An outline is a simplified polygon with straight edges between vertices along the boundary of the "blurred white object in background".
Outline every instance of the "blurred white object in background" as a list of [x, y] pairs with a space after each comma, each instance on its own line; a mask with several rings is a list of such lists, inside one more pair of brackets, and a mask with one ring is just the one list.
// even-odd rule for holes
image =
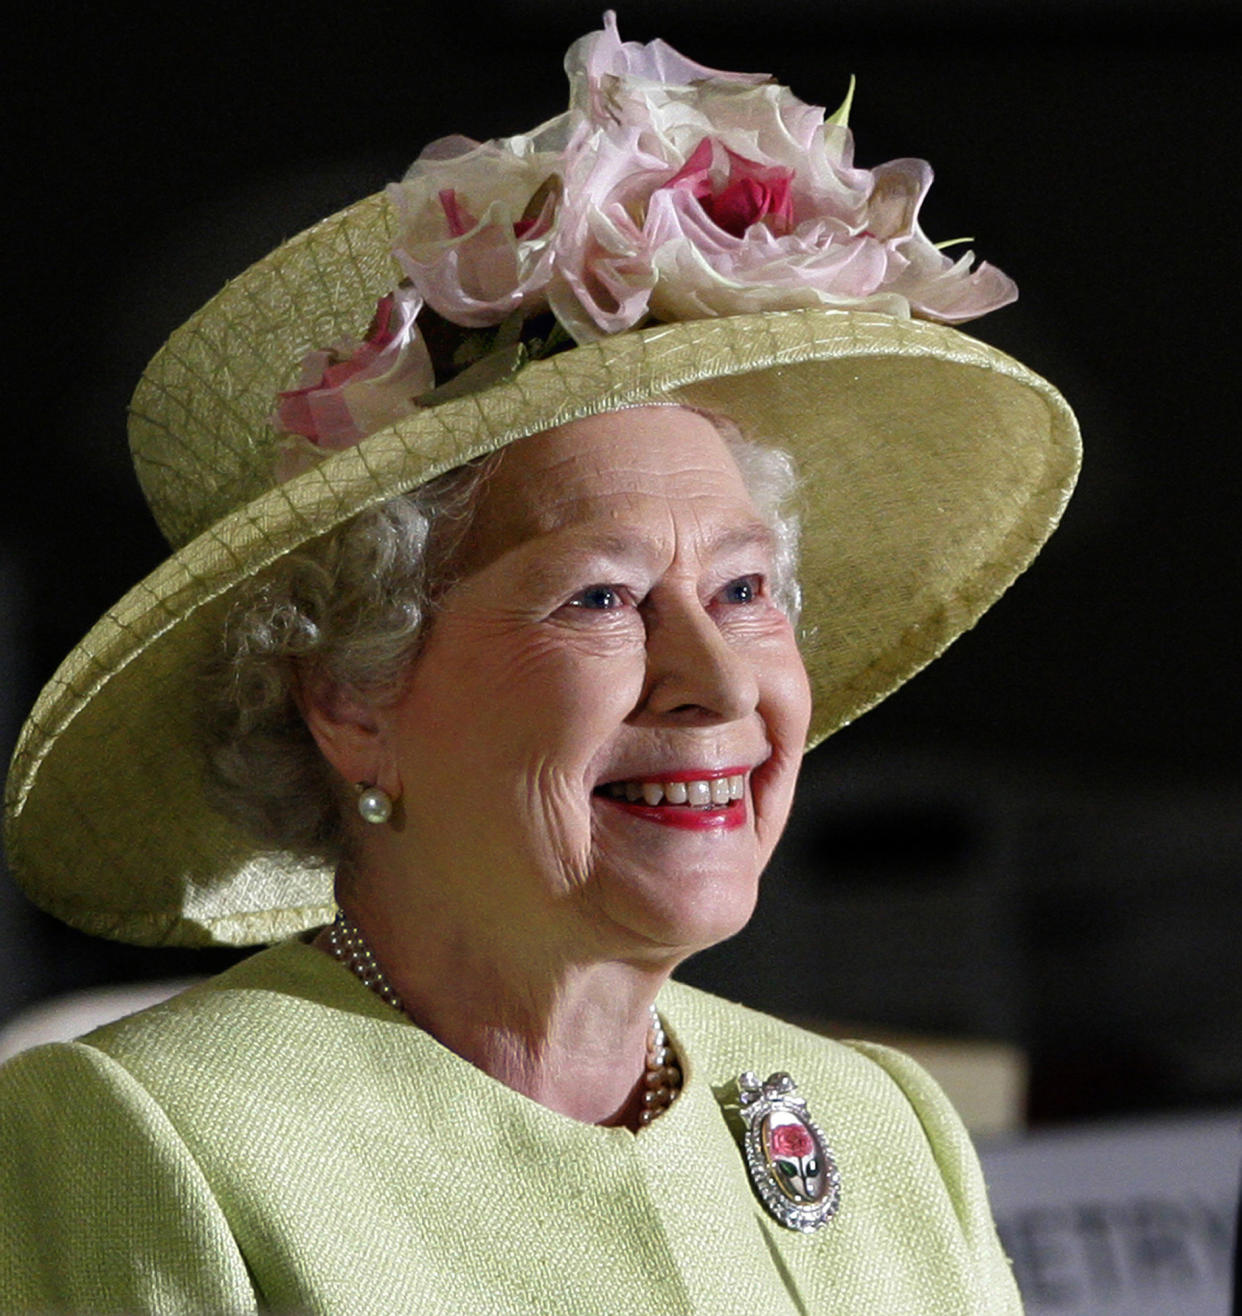
[[995, 1218], [1030, 1316], [1228, 1316], [1231, 1309], [1233, 1247], [1242, 1154], [1242, 1111], [1228, 1114], [1082, 1125], [1040, 1132], [980, 1149]]

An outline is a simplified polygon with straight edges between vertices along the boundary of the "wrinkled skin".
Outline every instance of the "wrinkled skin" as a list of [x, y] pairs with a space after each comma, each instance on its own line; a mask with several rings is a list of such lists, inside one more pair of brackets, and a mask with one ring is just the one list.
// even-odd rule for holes
[[[484, 487], [459, 571], [397, 701], [335, 722], [352, 733], [334, 739], [319, 725], [320, 743], [348, 780], [376, 781], [401, 801], [396, 825], [361, 829], [357, 913], [407, 1000], [418, 1002], [443, 1041], [453, 1009], [434, 984], [446, 973], [477, 1014], [505, 1019], [539, 1051], [558, 1030], [553, 1018], [589, 1020], [592, 1038], [607, 1030], [600, 1013], [629, 1038], [663, 977], [688, 954], [734, 934], [751, 916], [760, 876], [787, 818], [810, 713], [808, 685], [790, 622], [770, 596], [771, 542], [727, 448], [710, 422], [687, 409], [653, 406], [591, 418], [513, 444]], [[726, 770], [745, 774], [745, 799], [721, 825], [673, 825], [672, 806], [647, 812], [620, 804], [598, 788], [612, 782]]]

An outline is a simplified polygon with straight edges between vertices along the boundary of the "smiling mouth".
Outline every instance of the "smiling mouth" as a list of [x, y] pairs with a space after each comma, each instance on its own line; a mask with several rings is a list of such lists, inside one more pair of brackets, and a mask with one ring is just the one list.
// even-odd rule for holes
[[719, 776], [670, 780], [631, 780], [606, 783], [597, 789], [595, 793], [614, 800], [653, 808], [670, 806], [709, 811], [725, 808], [743, 799], [745, 794], [745, 773], [731, 773]]

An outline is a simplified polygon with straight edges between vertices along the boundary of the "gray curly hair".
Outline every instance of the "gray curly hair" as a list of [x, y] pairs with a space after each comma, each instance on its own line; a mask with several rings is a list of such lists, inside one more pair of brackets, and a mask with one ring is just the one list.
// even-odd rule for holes
[[[397, 697], [442, 596], [452, 584], [454, 561], [485, 482], [501, 456], [495, 452], [368, 510], [283, 558], [243, 588], [229, 615], [218, 651], [208, 670], [203, 730], [208, 762], [208, 793], [213, 805], [267, 848], [293, 853], [306, 860], [334, 865], [344, 853], [346, 834], [341, 820], [339, 780], [319, 751], [296, 703], [298, 672], [311, 667], [330, 684], [380, 701]], [[801, 598], [796, 576], [799, 525], [789, 506], [797, 482], [792, 460], [785, 452], [746, 440], [729, 419], [711, 415], [740, 470], [756, 508], [775, 533], [774, 597], [795, 623]]]

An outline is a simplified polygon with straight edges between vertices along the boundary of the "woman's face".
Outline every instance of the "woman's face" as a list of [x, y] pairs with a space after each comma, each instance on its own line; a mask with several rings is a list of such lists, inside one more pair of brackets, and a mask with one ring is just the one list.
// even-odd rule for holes
[[684, 408], [652, 407], [602, 415], [522, 440], [508, 448], [484, 488], [461, 561], [401, 698], [384, 713], [387, 741], [402, 792], [401, 867], [418, 875], [419, 898], [458, 903], [458, 917], [492, 937], [542, 940], [562, 934], [584, 952], [677, 958], [737, 932], [752, 912], [759, 876], [786, 821], [811, 710], [807, 681], [789, 621], [771, 599], [772, 545], [731, 456], [713, 424]]

